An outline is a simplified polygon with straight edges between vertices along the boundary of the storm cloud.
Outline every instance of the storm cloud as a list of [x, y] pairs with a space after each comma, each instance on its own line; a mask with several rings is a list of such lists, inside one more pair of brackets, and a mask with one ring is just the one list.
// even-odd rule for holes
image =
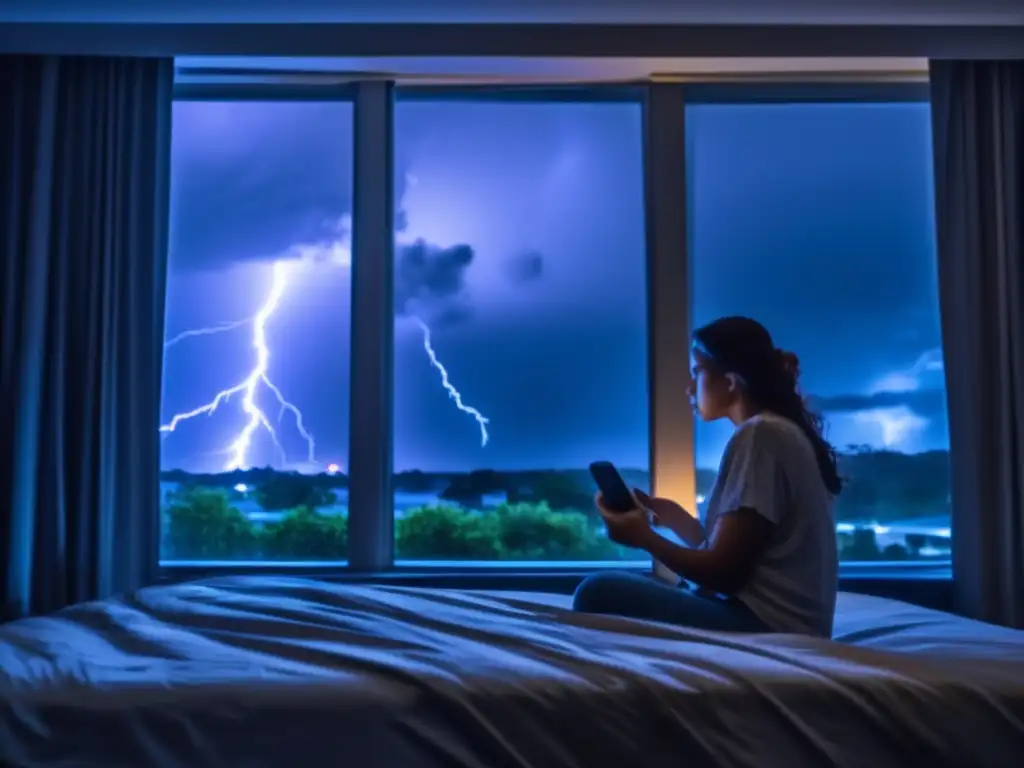
[[406, 315], [428, 310], [433, 314], [447, 315], [450, 320], [461, 319], [466, 316], [465, 308], [451, 306], [468, 301], [464, 293], [465, 273], [474, 260], [475, 252], [471, 246], [464, 244], [443, 248], [419, 239], [411, 243], [397, 246], [394, 278], [395, 288], [395, 314]]
[[945, 391], [938, 389], [923, 389], [903, 392], [885, 391], [867, 395], [851, 394], [825, 397], [809, 396], [810, 405], [818, 411], [825, 413], [848, 413], [904, 407], [918, 415], [927, 419], [944, 418], [946, 411], [946, 402]]
[[[344, 123], [349, 119], [337, 105], [300, 104], [267, 110], [259, 105], [241, 103], [205, 105], [183, 102], [175, 106], [170, 268], [174, 272], [219, 272], [239, 265], [291, 258], [350, 263], [352, 192], [350, 175], [352, 144], [345, 131], [324, 131], [323, 125]], [[443, 246], [415, 236], [409, 229], [405, 194], [417, 181], [406, 173], [399, 177], [395, 218], [395, 310], [397, 315], [421, 314], [435, 324], [457, 324], [471, 316], [473, 308], [465, 287], [466, 272], [475, 262], [475, 247], [465, 243]], [[503, 275], [511, 284], [536, 280], [541, 276], [543, 260], [539, 253], [531, 252], [508, 259]]]
[[170, 268], [174, 271], [217, 272], [245, 262], [275, 260], [297, 244], [323, 242], [337, 237], [338, 223], [352, 208], [352, 135], [343, 127], [351, 124], [351, 106], [343, 103], [297, 102], [277, 103], [270, 109], [260, 102], [187, 102], [176, 102], [173, 114], [171, 172]]

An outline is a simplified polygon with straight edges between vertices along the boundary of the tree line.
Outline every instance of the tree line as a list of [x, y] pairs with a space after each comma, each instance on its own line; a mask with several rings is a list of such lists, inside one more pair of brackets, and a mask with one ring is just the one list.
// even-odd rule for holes
[[[949, 455], [945, 450], [911, 454], [862, 448], [845, 450], [839, 457], [840, 471], [847, 483], [836, 503], [836, 519], [847, 522], [882, 521], [948, 514], [950, 508]], [[398, 492], [436, 495], [439, 501], [476, 510], [490, 505], [487, 499], [497, 497], [509, 504], [544, 504], [552, 511], [592, 512], [593, 482], [586, 469], [506, 471], [484, 469], [461, 473], [430, 473], [417, 470], [397, 473], [392, 484]], [[193, 474], [178, 470], [162, 472], [161, 480], [186, 488], [221, 488], [229, 498], [252, 498], [261, 508], [270, 511], [328, 507], [338, 503], [339, 493], [348, 487], [348, 477], [341, 473], [308, 475], [263, 468], [213, 474]], [[709, 496], [717, 473], [712, 469], [697, 469], [697, 493]], [[645, 489], [651, 486], [647, 470], [623, 468], [622, 472], [627, 482]]]
[[[395, 519], [395, 558], [401, 560], [514, 561], [608, 561], [647, 560], [644, 553], [619, 547], [607, 539], [600, 521], [577, 511], [556, 511], [545, 503], [503, 503], [485, 510], [470, 510], [455, 504], [442, 502], [414, 507]], [[348, 555], [348, 509], [324, 513], [310, 506], [299, 506], [268, 522], [255, 521], [235, 507], [224, 488], [190, 487], [168, 491], [162, 507], [161, 559], [181, 561], [344, 561]], [[871, 527], [837, 535], [841, 558], [849, 560], [900, 560], [918, 556], [917, 551], [924, 542], [880, 546]]]

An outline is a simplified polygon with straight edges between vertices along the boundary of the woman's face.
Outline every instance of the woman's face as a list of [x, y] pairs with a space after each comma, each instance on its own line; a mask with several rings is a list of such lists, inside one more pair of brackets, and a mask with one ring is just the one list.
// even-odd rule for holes
[[691, 372], [692, 380], [687, 392], [692, 406], [701, 419], [710, 422], [727, 416], [730, 407], [735, 400], [736, 392], [732, 377], [718, 371], [707, 357], [695, 349], [691, 357]]

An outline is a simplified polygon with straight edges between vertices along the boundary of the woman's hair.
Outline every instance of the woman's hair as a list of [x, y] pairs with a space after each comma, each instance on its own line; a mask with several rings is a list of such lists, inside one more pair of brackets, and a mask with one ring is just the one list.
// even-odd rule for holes
[[756, 407], [771, 411], [796, 423], [811, 442], [823, 482], [833, 495], [839, 495], [843, 484], [838, 472], [836, 451], [823, 436], [823, 419], [809, 409], [798, 388], [799, 362], [795, 354], [777, 349], [767, 329], [757, 321], [744, 317], [724, 317], [700, 328], [694, 334], [697, 349], [710, 358], [711, 362], [724, 372], [733, 373], [741, 378], [747, 395]]

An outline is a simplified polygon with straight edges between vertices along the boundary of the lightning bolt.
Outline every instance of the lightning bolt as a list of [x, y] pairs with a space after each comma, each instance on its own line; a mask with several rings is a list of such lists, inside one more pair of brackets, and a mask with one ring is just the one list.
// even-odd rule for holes
[[212, 415], [220, 406], [236, 395], [242, 394], [241, 407], [249, 420], [227, 448], [230, 457], [224, 467], [225, 471], [250, 468], [249, 455], [254, 434], [261, 427], [268, 433], [282, 457], [284, 453], [274, 428], [257, 402], [256, 397], [261, 384], [275, 396], [281, 408], [281, 416], [286, 410], [295, 417], [297, 430], [306, 442], [308, 450], [308, 460], [312, 463], [315, 459], [315, 440], [305, 427], [301, 411], [288, 400], [268, 376], [270, 353], [266, 332], [267, 323], [276, 311], [287, 288], [290, 271], [296, 262], [282, 259], [272, 264], [272, 282], [268, 296], [251, 321], [239, 321], [185, 332], [175, 337], [165, 344], [165, 348], [184, 338], [221, 333], [251, 322], [252, 326], [252, 344], [256, 358], [254, 366], [242, 381], [217, 393], [212, 400], [192, 410], [174, 415], [169, 423], [160, 426], [160, 433], [173, 433], [180, 424], [201, 415]]
[[[249, 468], [253, 436], [261, 428], [267, 432], [284, 462], [286, 458], [275, 429], [257, 402], [257, 394], [262, 386], [271, 392], [280, 406], [279, 420], [287, 411], [294, 417], [297, 430], [307, 444], [309, 464], [315, 463], [315, 440], [305, 426], [302, 411], [287, 399], [268, 374], [271, 354], [265, 328], [278, 308], [281, 300], [288, 288], [291, 270], [302, 264], [329, 262], [348, 268], [351, 264], [350, 236], [351, 222], [349, 216], [343, 216], [337, 224], [338, 237], [319, 243], [294, 245], [285, 256], [272, 263], [272, 283], [266, 299], [255, 315], [250, 318], [182, 332], [165, 342], [165, 350], [188, 338], [220, 334], [251, 324], [251, 345], [255, 352], [255, 364], [243, 380], [231, 387], [217, 392], [212, 400], [189, 411], [175, 414], [168, 423], [160, 426], [160, 433], [172, 433], [183, 423], [202, 415], [211, 415], [234, 396], [241, 395], [241, 407], [249, 419], [226, 450], [230, 457], [224, 467], [225, 471]], [[423, 347], [431, 364], [439, 373], [442, 386], [460, 411], [474, 417], [479, 427], [482, 447], [489, 443], [488, 420], [479, 410], [464, 403], [461, 394], [451, 382], [448, 372], [433, 348], [430, 327], [420, 317], [412, 317], [423, 333]], [[399, 233], [399, 244], [409, 239]], [[415, 185], [415, 179], [410, 176], [409, 185]]]
[[432, 345], [431, 336], [431, 331], [427, 324], [418, 317], [412, 317], [414, 321], [423, 333], [423, 346], [431, 364], [439, 373], [442, 385], [459, 410], [473, 417], [476, 421], [479, 427], [481, 438], [481, 446], [486, 446], [489, 440], [489, 435], [487, 427], [489, 420], [477, 409], [464, 403], [461, 394], [450, 381], [449, 375], [446, 368], [440, 361]]
[[[249, 455], [254, 434], [261, 427], [267, 432], [284, 461], [284, 452], [273, 426], [255, 399], [261, 384], [272, 393], [281, 407], [279, 418], [287, 411], [294, 417], [297, 430], [307, 444], [309, 463], [315, 463], [315, 440], [305, 426], [302, 412], [284, 396], [268, 375], [270, 354], [266, 333], [266, 325], [277, 309], [288, 286], [289, 269], [297, 262], [283, 259], [273, 263], [273, 277], [269, 294], [254, 317], [182, 332], [165, 342], [165, 350], [187, 338], [219, 334], [250, 324], [252, 328], [251, 344], [257, 356], [254, 366], [242, 381], [229, 388], [217, 392], [212, 400], [189, 411], [175, 414], [168, 423], [160, 426], [160, 433], [172, 433], [182, 423], [202, 415], [212, 415], [223, 404], [236, 395], [242, 394], [242, 410], [250, 419], [227, 448], [230, 458], [224, 467], [225, 471], [250, 468]], [[439, 373], [442, 386], [459, 410], [473, 417], [479, 426], [482, 447], [489, 443], [488, 418], [477, 409], [464, 403], [461, 394], [451, 382], [448, 372], [432, 345], [431, 329], [420, 317], [413, 318], [423, 335], [423, 347], [430, 363]]]
[[223, 323], [211, 327], [189, 330], [184, 331], [173, 337], [164, 343], [165, 350], [188, 338], [201, 336], [212, 335], [230, 331], [243, 326], [251, 322], [252, 318], [247, 318], [242, 320]]

